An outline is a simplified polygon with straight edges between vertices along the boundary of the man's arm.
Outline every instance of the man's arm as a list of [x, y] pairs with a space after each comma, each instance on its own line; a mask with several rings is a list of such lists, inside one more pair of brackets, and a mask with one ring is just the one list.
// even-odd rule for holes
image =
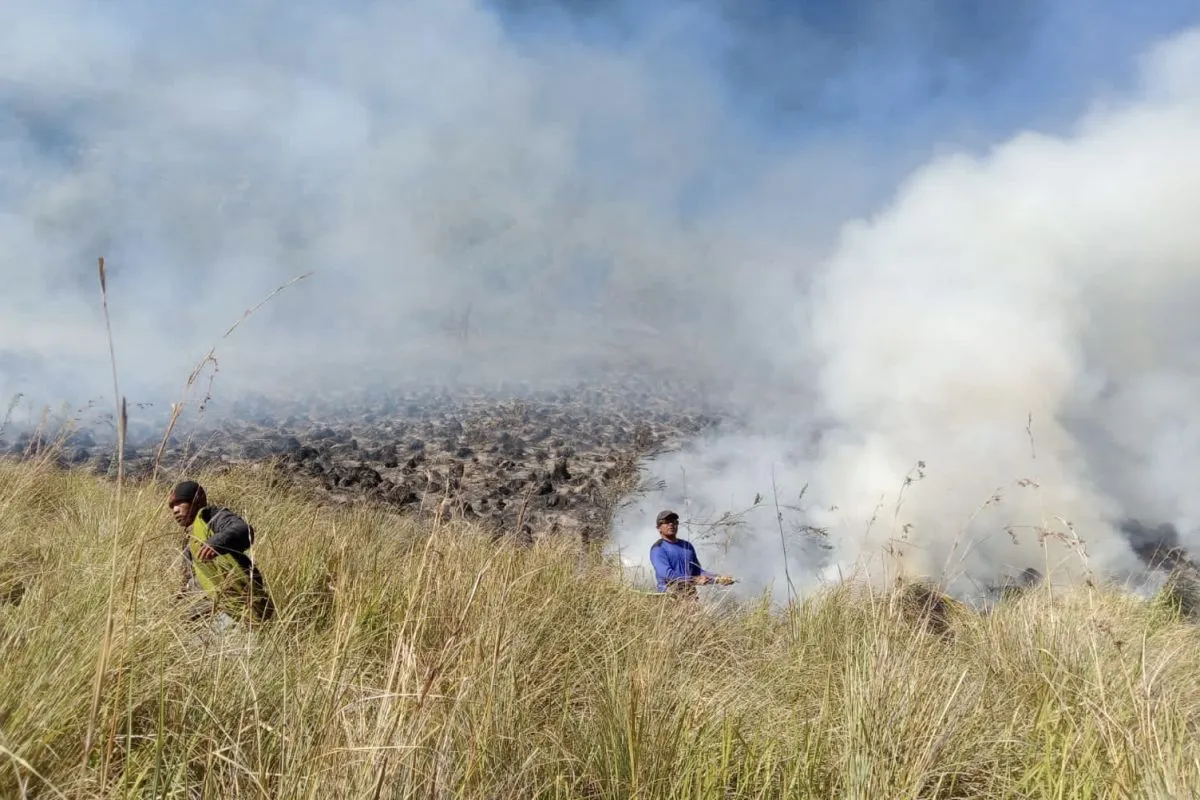
[[699, 579], [694, 582], [702, 585], [710, 582], [714, 582], [722, 585], [726, 585], [733, 582], [732, 578], [723, 574], [715, 573], [703, 569], [700, 563], [694, 546], [689, 543], [691, 558], [689, 567], [693, 574]]
[[253, 534], [251, 527], [239, 515], [227, 510], [223, 510], [215, 513], [209, 523], [210, 535], [205, 543], [218, 554], [233, 552], [244, 552], [252, 546]]

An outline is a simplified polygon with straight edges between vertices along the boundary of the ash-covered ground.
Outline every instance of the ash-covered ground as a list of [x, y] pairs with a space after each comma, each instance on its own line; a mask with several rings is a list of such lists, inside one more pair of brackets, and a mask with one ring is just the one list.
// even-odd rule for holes
[[[470, 519], [499, 535], [530, 537], [565, 534], [587, 543], [605, 535], [617, 505], [637, 491], [642, 459], [683, 445], [698, 434], [736, 422], [731, 411], [707, 400], [698, 388], [666, 380], [604, 386], [583, 382], [551, 388], [507, 387], [445, 387], [335, 394], [309, 399], [243, 399], [223, 407], [215, 401], [171, 425], [169, 408], [129, 405], [125, 473], [135, 480], [156, 473], [166, 480], [247, 463], [270, 464], [282, 476], [336, 504], [363, 499], [403, 513]], [[117, 470], [113, 415], [97, 407], [40, 418], [32, 407], [0, 433], [0, 452], [19, 458], [52, 452], [59, 465], [113, 477]]]

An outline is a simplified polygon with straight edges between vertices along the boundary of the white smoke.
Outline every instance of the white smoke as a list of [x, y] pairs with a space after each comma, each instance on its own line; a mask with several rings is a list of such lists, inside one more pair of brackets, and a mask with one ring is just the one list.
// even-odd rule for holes
[[[837, 250], [822, 266], [804, 303], [797, 307], [794, 350], [776, 358], [781, 371], [816, 357], [815, 409], [800, 397], [791, 409], [775, 404], [764, 408], [755, 435], [717, 438], [649, 466], [667, 488], [649, 496], [616, 523], [617, 545], [636, 560], [653, 540], [653, 510], [689, 501], [697, 521], [746, 507], [759, 492], [768, 502], [728, 531], [741, 540], [733, 556], [716, 546], [700, 546], [703, 560], [741, 574], [751, 591], [772, 583], [778, 598], [790, 533], [790, 572], [802, 591], [825, 577], [864, 569], [876, 579], [898, 574], [938, 577], [963, 596], [1028, 567], [1067, 580], [1089, 574], [1121, 580], [1139, 571], [1138, 559], [1116, 526], [1128, 515], [1177, 524], [1185, 544], [1200, 545], [1200, 508], [1192, 479], [1200, 470], [1200, 247], [1200, 29], [1163, 43], [1146, 57], [1135, 96], [1096, 103], [1067, 136], [1022, 133], [982, 156], [958, 154], [938, 158], [913, 174], [882, 214], [845, 226]], [[796, 419], [829, 418], [816, 447], [772, 421], [789, 409]], [[775, 516], [770, 471], [786, 504], [806, 485], [803, 507]], [[821, 529], [825, 535], [787, 531], [799, 522]]]
[[[95, 260], [107, 257], [110, 310], [123, 392], [136, 399], [174, 400], [186, 374], [215, 342], [221, 367], [218, 401], [244, 391], [289, 396], [365, 380], [438, 381], [458, 368], [474, 379], [536, 380], [604, 370], [610, 361], [674, 364], [691, 358], [709, 371], [727, 371], [738, 339], [749, 342], [763, 325], [740, 314], [745, 287], [732, 269], [770, 242], [824, 235], [862, 190], [853, 146], [763, 154], [731, 105], [718, 68], [707, 63], [706, 44], [721, 28], [717, 11], [637, 11], [638, 33], [623, 41], [588, 40], [568, 25], [556, 31], [553, 9], [529, 13], [550, 30], [524, 39], [508, 30], [489, 0], [443, 0], [391, 5], [303, 0], [268, 14], [242, 3], [156, 5], [117, 0], [103, 14], [79, 0], [14, 0], [5, 7], [13, 23], [0, 31], [0, 126], [0, 280], [0, 399], [25, 391], [41, 402], [80, 401], [112, 392]], [[825, 219], [804, 229], [756, 210], [797, 200], [821, 206]], [[228, 340], [217, 339], [243, 312], [286, 281], [310, 271], [314, 274], [262, 308]], [[846, 189], [807, 198], [809, 185], [834, 182]], [[773, 186], [769, 179], [780, 174], [804, 176]]]

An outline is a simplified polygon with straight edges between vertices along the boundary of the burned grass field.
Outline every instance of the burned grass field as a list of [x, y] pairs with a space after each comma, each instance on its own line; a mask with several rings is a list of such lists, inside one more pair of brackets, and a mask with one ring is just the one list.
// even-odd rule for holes
[[[215, 411], [194, 426], [181, 425], [162, 435], [168, 424], [159, 412], [131, 427], [125, 450], [125, 473], [133, 482], [151, 477], [169, 479], [194, 472], [214, 473], [251, 464], [269, 468], [282, 480], [329, 504], [363, 503], [418, 518], [468, 521], [494, 533], [528, 540], [545, 535], [563, 535], [584, 543], [604, 537], [615, 506], [639, 487], [639, 462], [731, 421], [727, 411], [696, 400], [695, 392], [663, 384], [630, 383], [614, 388], [582, 383], [538, 391], [519, 387], [508, 390], [425, 388], [371, 397], [305, 402], [271, 400], [243, 401]], [[58, 419], [30, 415], [31, 422], [0, 433], [0, 450], [13, 460], [48, 458], [57, 466], [111, 478], [117, 475], [112, 425], [78, 413]]]

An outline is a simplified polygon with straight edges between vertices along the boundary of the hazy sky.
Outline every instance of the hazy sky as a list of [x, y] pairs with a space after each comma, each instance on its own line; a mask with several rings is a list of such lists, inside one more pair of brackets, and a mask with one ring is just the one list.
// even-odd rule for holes
[[[75, 400], [110, 391], [95, 275], [96, 256], [108, 258], [118, 359], [127, 394], [146, 398], [175, 387], [225, 328], [276, 286], [309, 269], [315, 274], [265, 307], [218, 350], [227, 387], [282, 392], [354, 365], [416, 379], [459, 360], [465, 371], [535, 378], [621, 353], [720, 372], [749, 361], [771, 370], [755, 343], [786, 334], [778, 327], [842, 223], [885, 204], [900, 179], [934, 153], [957, 147], [983, 148], [1025, 127], [1061, 128], [1095, 95], [1126, 86], [1146, 43], [1200, 16], [1193, 3], [1045, 2], [609, 2], [221, 2], [11, 0], [0, 42], [0, 229], [8, 246], [0, 261], [0, 393]], [[456, 350], [451, 333], [466, 317], [475, 351]]]

